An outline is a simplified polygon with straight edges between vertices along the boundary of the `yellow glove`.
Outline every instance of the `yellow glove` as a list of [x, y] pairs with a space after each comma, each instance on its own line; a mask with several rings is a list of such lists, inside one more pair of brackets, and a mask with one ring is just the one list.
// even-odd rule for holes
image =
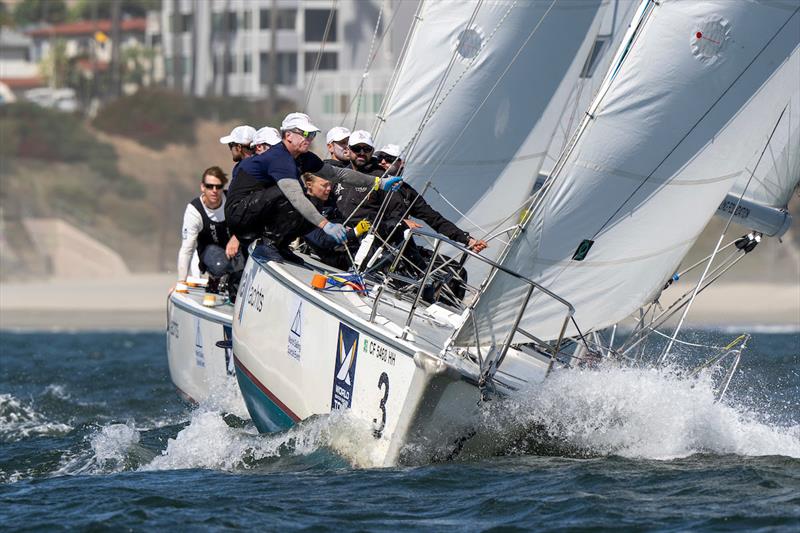
[[357, 238], [368, 232], [371, 227], [371, 223], [368, 220], [364, 219], [357, 223], [354, 230]]

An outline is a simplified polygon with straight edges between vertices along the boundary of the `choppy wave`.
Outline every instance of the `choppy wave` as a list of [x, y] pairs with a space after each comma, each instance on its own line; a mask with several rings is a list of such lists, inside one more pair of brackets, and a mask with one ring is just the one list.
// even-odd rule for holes
[[62, 435], [72, 430], [72, 426], [66, 423], [49, 420], [46, 416], [36, 410], [32, 403], [22, 401], [9, 394], [0, 394], [0, 442], [14, 442], [31, 436]]
[[505, 453], [522, 453], [544, 449], [574, 455], [618, 455], [624, 457], [663, 460], [679, 458], [701, 453], [755, 456], [777, 455], [800, 458], [800, 427], [795, 420], [779, 420], [768, 406], [752, 407], [734, 399], [716, 402], [712, 377], [686, 378], [673, 369], [608, 368], [601, 370], [573, 370], [556, 373], [537, 388], [490, 406], [483, 413], [479, 434], [496, 434], [507, 447]]

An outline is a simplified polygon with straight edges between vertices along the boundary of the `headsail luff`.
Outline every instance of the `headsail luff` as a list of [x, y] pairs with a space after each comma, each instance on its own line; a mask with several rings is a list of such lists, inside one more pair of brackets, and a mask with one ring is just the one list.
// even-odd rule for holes
[[[576, 309], [576, 319], [587, 331], [618, 322], [655, 296], [689, 249], [744, 166], [761, 149], [786, 102], [772, 104], [746, 132], [723, 131], [725, 127], [791, 53], [800, 40], [798, 6], [794, 1], [731, 2], [727, 0], [667, 0], [647, 4], [643, 19], [610, 72], [581, 129], [575, 145], [565, 156], [543, 205], [530, 217], [502, 264], [539, 283], [571, 302]], [[526, 289], [507, 277], [495, 275], [472, 311], [482, 345], [503, 342]], [[546, 299], [533, 297], [519, 326], [543, 339], [557, 338], [563, 314]], [[475, 345], [472, 329], [463, 328], [454, 340], [457, 345]], [[573, 260], [578, 249], [591, 245], [583, 260]]]
[[[463, 219], [433, 193], [425, 197], [431, 204], [466, 230], [482, 236], [481, 228], [507, 216], [512, 205], [521, 205], [532, 189], [558, 117], [552, 119], [544, 135], [535, 131], [551, 101], [572, 69], [579, 69], [596, 33], [600, 0], [576, 2], [559, 0], [473, 1], [463, 2], [437, 1], [425, 3], [422, 7], [396, 81], [383, 113], [385, 121], [380, 128], [379, 140], [406, 146], [414, 139], [428, 111], [435, 110], [407, 156], [404, 178], [410, 183], [418, 186], [430, 179], [468, 219]], [[502, 249], [498, 243], [487, 251]]]
[[786, 211], [791, 194], [800, 181], [800, 45], [771, 79], [747, 105], [730, 127], [746, 130], [753, 121], [758, 120], [762, 109], [776, 101], [784, 101], [787, 106], [760, 164], [755, 169], [755, 160], [748, 163], [742, 176], [737, 180], [717, 211], [717, 215], [727, 220], [734, 212], [734, 222], [763, 233], [768, 236], [779, 236], [788, 229], [792, 219]]

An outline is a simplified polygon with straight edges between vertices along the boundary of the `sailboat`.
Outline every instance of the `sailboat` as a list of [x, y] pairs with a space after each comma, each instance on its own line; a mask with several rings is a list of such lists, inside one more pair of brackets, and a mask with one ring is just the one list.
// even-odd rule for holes
[[387, 273], [366, 277], [366, 287], [321, 287], [318, 275], [334, 281], [343, 277], [310, 260], [307, 267], [249, 258], [233, 312], [233, 349], [237, 380], [252, 420], [261, 432], [279, 431], [312, 416], [343, 410], [365, 429], [368, 465], [394, 465], [467, 438], [482, 401], [537, 385], [551, 373], [590, 363], [587, 336], [615, 324], [656, 299], [714, 212], [769, 141], [796, 85], [780, 86], [780, 98], [766, 101], [744, 131], [728, 127], [792, 56], [800, 41], [800, 9], [794, 1], [644, 0], [636, 9], [596, 93], [537, 191], [547, 152], [553, 149], [565, 102], [554, 97], [570, 94], [595, 45], [602, 17], [600, 2], [422, 2], [380, 120], [380, 134], [404, 133], [405, 178], [423, 192], [432, 191], [492, 240], [492, 255], [480, 255], [425, 229], [410, 230], [404, 239], [430, 239], [434, 254], [460, 255], [476, 285], [465, 284], [464, 303], [431, 299], [428, 289], [441, 275], [434, 260], [417, 279], [398, 279], [402, 250]]

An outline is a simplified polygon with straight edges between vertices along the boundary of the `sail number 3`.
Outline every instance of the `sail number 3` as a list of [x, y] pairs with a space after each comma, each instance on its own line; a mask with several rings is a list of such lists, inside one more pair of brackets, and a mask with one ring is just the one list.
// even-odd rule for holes
[[377, 418], [373, 419], [373, 423], [374, 427], [373, 431], [373, 435], [376, 439], [380, 439], [386, 423], [386, 403], [388, 399], [389, 391], [389, 380], [387, 372], [382, 372], [378, 381], [378, 389], [383, 391], [383, 396], [380, 401], [379, 406], [381, 413], [381, 419], [379, 423]]

